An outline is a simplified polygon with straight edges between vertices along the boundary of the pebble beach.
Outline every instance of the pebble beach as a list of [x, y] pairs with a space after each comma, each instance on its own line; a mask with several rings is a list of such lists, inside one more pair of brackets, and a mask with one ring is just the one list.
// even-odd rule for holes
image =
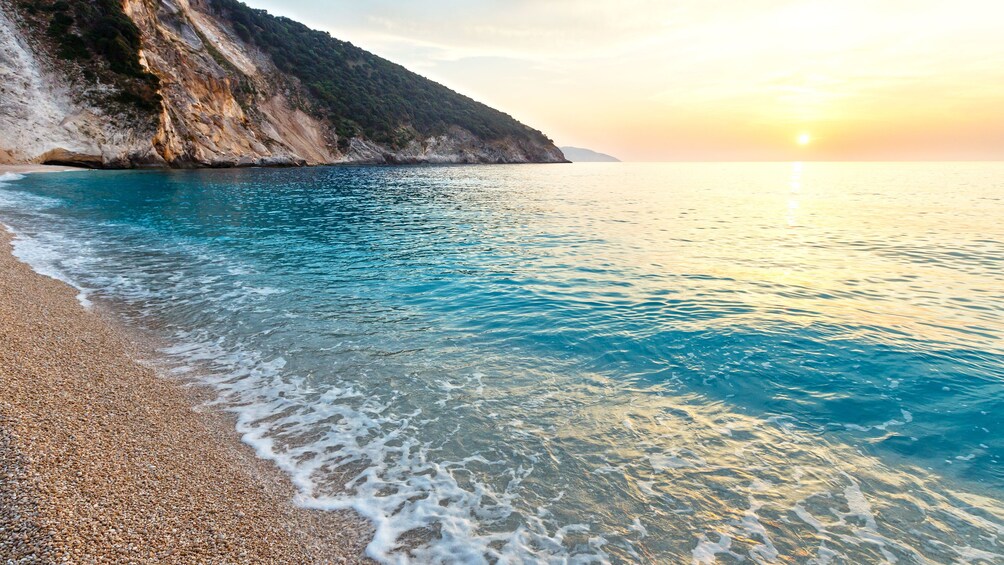
[[99, 312], [81, 307], [69, 285], [38, 275], [11, 255], [10, 234], [0, 229], [0, 563], [361, 563], [371, 532], [367, 523], [354, 514], [301, 509], [293, 503], [294, 489], [285, 476], [240, 441], [227, 414], [204, 408], [208, 392], [158, 375], [155, 370], [135, 360], [143, 357], [143, 345], [125, 334]]

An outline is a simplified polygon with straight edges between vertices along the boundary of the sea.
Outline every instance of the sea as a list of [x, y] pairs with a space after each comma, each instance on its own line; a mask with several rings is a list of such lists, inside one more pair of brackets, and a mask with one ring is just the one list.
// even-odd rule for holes
[[75, 286], [84, 307], [107, 310], [126, 326], [160, 339], [156, 358], [164, 377], [205, 384], [217, 392], [213, 405], [234, 414], [244, 441], [290, 476], [304, 508], [356, 510], [377, 530], [366, 552], [380, 563], [969, 563], [1004, 564], [1004, 163], [837, 163], [807, 162], [446, 166], [83, 172], [0, 177], [0, 220], [15, 234], [14, 253], [37, 271]]

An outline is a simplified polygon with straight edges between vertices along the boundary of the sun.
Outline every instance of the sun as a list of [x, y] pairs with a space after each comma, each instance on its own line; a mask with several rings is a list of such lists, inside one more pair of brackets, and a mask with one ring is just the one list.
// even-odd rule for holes
[[802, 133], [797, 136], [796, 141], [800, 146], [805, 146], [809, 145], [812, 141], [812, 136], [808, 133]]

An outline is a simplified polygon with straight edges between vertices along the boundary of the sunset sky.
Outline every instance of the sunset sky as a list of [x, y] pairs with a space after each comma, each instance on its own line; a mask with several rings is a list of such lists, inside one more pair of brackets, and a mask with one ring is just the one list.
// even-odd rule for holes
[[322, 29], [508, 113], [548, 134], [560, 145], [578, 145], [631, 160], [1004, 159], [1004, 2], [907, 0], [780, 1], [770, 0], [622, 0], [618, 2], [555, 0], [441, 0], [418, 2], [381, 0], [246, 0], [248, 4]]

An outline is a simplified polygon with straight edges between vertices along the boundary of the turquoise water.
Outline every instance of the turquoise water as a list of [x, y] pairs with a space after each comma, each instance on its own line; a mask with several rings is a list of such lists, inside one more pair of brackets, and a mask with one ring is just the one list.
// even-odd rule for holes
[[378, 527], [369, 553], [384, 562], [1002, 563], [1004, 547], [1004, 164], [768, 164], [654, 164], [121, 172], [0, 177], [0, 219], [17, 233], [16, 254], [41, 272], [75, 284], [84, 304], [99, 304], [167, 342], [160, 361], [166, 372], [215, 385], [221, 406], [236, 413], [246, 441], [293, 476], [306, 507], [355, 508]]

